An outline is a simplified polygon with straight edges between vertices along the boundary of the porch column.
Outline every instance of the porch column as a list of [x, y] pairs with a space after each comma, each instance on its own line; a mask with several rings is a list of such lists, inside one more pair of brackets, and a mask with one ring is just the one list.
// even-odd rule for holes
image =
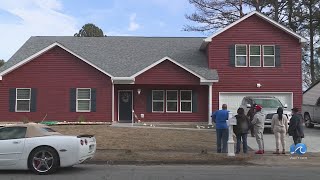
[[212, 125], [212, 120], [211, 116], [212, 108], [212, 83], [208, 84], [209, 88], [208, 87], [209, 91], [208, 93], [209, 97], [209, 102], [208, 105], [209, 103], [208, 112], [208, 125]]
[[114, 110], [115, 112], [114, 101], [114, 83], [112, 83], [112, 122], [114, 122], [114, 118], [116, 117], [114, 117], [115, 113]]

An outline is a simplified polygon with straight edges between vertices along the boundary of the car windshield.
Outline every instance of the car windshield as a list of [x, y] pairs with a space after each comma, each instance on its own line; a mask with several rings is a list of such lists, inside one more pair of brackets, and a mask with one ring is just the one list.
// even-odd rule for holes
[[283, 106], [279, 100], [275, 99], [253, 99], [254, 103], [260, 105], [264, 108], [274, 108], [283, 107]]
[[42, 128], [43, 131], [48, 132], [56, 132], [56, 131], [50, 128], [44, 127], [46, 128]]

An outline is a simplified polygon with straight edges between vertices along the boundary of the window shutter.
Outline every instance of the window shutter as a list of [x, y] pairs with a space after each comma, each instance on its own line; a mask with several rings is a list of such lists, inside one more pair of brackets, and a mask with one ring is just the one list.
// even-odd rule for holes
[[280, 67], [281, 66], [280, 57], [280, 47], [281, 46], [277, 45], [275, 47], [275, 65], [276, 67]]
[[198, 101], [198, 96], [196, 91], [192, 91], [192, 112], [197, 112], [198, 110], [198, 102], [197, 99]]
[[147, 112], [152, 112], [152, 92], [150, 89], [147, 93], [147, 97], [146, 108]]
[[76, 88], [71, 88], [70, 91], [70, 111], [72, 112], [76, 112]]
[[95, 88], [91, 88], [91, 112], [96, 112], [96, 89]]
[[231, 67], [235, 67], [235, 45], [231, 45], [230, 47], [229, 45], [229, 60], [230, 62], [229, 63]]
[[36, 96], [37, 98], [37, 89], [33, 88], [31, 90], [31, 99], [30, 108], [30, 112], [36, 112], [36, 102], [37, 104], [36, 100], [37, 102]]
[[10, 88], [9, 91], [9, 112], [15, 112], [16, 95], [16, 88]]

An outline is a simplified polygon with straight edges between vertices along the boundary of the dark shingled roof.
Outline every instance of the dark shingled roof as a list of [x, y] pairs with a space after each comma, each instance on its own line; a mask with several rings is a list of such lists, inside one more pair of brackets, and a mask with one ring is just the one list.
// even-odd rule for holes
[[10, 59], [4, 66], [0, 68], [0, 72], [5, 70], [45, 48], [56, 42], [100, 68], [115, 77], [129, 77], [163, 58], [167, 56], [199, 75], [208, 80], [218, 80], [218, 75], [216, 71], [208, 68], [208, 63], [205, 53], [199, 50], [204, 38], [174, 37], [115, 37], [111, 36], [107, 37], [93, 37], [49, 36], [40, 37], [36, 36], [29, 39]]

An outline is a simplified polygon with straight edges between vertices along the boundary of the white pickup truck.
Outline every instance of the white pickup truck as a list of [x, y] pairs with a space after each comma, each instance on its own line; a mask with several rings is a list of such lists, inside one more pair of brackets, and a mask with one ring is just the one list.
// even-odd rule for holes
[[288, 104], [283, 105], [279, 99], [275, 97], [267, 96], [247, 96], [243, 98], [243, 99], [240, 107], [244, 108], [245, 112], [245, 114], [247, 114], [250, 108], [255, 104], [261, 105], [263, 108], [261, 112], [265, 115], [265, 123], [264, 127], [267, 128], [271, 128], [271, 120], [274, 114], [278, 113], [277, 112], [278, 107], [282, 107], [284, 110], [284, 112], [283, 112], [287, 117], [289, 120], [292, 116], [291, 111], [287, 109]]
[[311, 105], [303, 104], [302, 109], [302, 114], [304, 115], [305, 125], [308, 128], [313, 128], [315, 124], [320, 124], [320, 98], [319, 96], [315, 104], [313, 105]]

